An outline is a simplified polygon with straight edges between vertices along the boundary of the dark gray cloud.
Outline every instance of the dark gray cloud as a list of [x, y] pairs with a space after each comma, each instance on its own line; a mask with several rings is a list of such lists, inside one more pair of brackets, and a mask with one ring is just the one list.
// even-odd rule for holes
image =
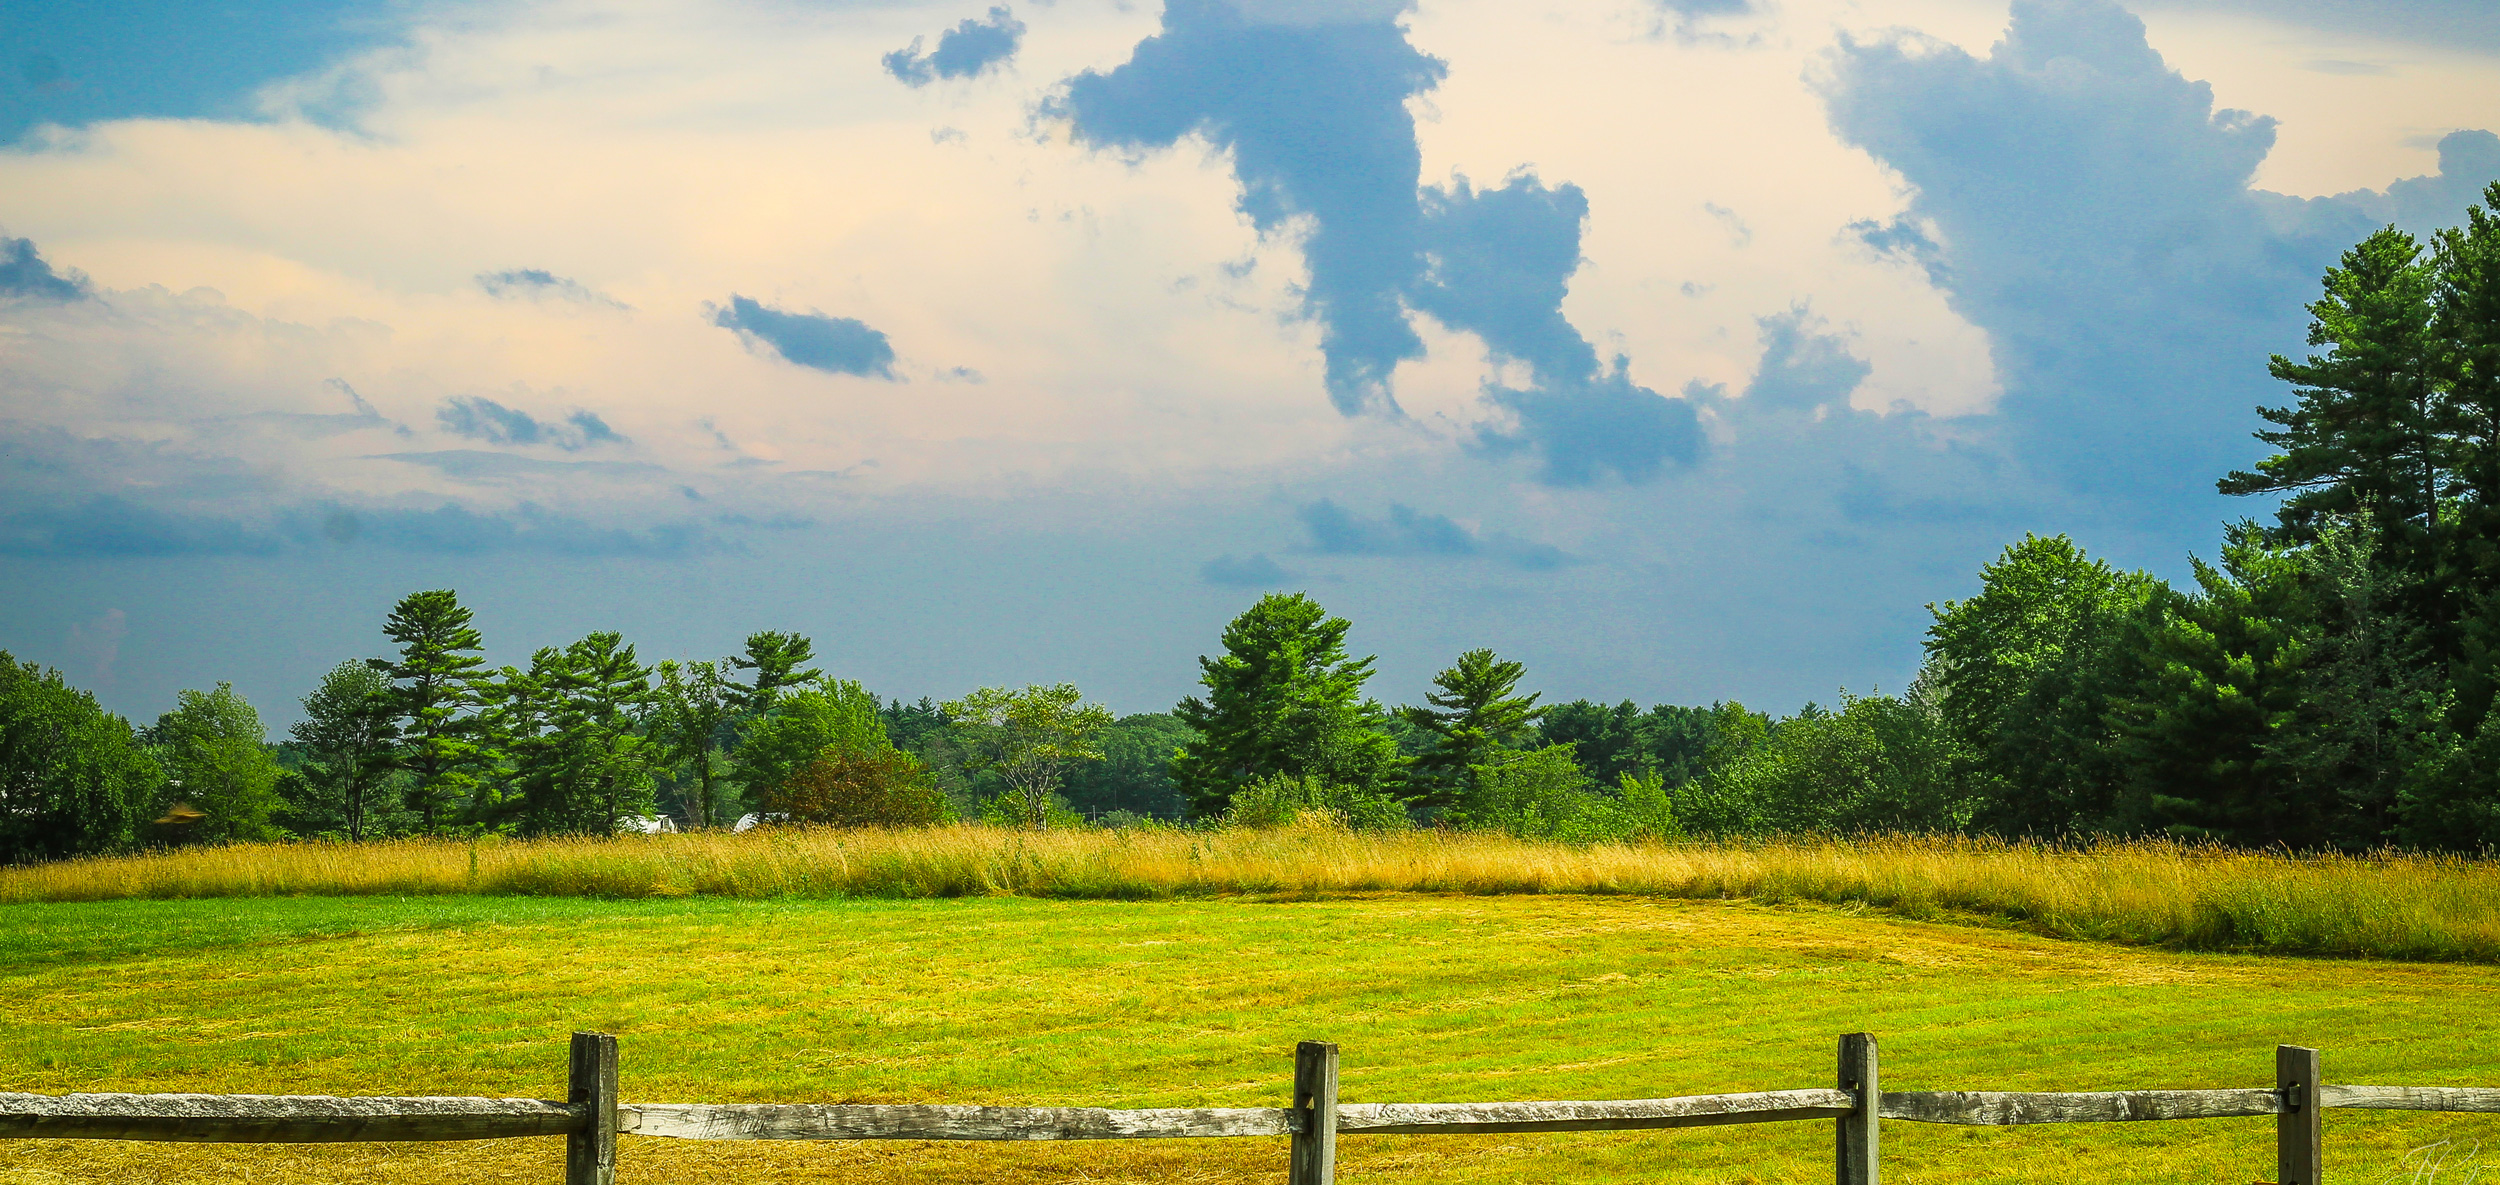
[[569, 278], [556, 275], [543, 269], [518, 269], [480, 274], [474, 279], [487, 294], [503, 299], [553, 299], [618, 309], [630, 307], [617, 300]]
[[887, 72], [912, 87], [924, 86], [936, 79], [970, 78], [1010, 61], [1019, 48], [1026, 26], [1014, 18], [1005, 5], [990, 8], [985, 19], [966, 19], [941, 34], [935, 49], [922, 54], [923, 39], [915, 37], [907, 48], [886, 54], [881, 61]]
[[[1871, 244], [1924, 262], [1958, 313], [1988, 333], [2003, 384], [2002, 427], [2017, 454], [2077, 491], [2200, 531], [2217, 509], [2214, 476], [2252, 459], [2253, 406], [2283, 398], [2264, 371], [2267, 356], [2300, 348], [2306, 303], [2324, 267], [2377, 222], [2356, 200], [2299, 200], [2250, 189], [2249, 178], [2275, 142], [2271, 119], [2214, 107], [2211, 87], [2174, 73], [2148, 44], [2141, 21], [2108, 0], [2016, 0], [2007, 32], [1985, 58], [1907, 35], [1865, 43], [1845, 39], [1832, 58], [1824, 92], [1834, 130], [1897, 170], [1916, 189], [1903, 222], [1855, 229]], [[2475, 143], [2460, 142], [2459, 160], [2472, 162]]]
[[728, 306], [709, 309], [713, 324], [736, 331], [752, 348], [758, 341], [790, 363], [826, 372], [896, 380], [893, 364], [896, 356], [886, 335], [856, 319], [827, 316], [821, 313], [794, 313], [768, 306], [734, 293]]
[[1382, 557], [1485, 557], [1526, 570], [1551, 570], [1569, 563], [1569, 557], [1559, 549], [1497, 532], [1479, 534], [1445, 515], [1422, 512], [1403, 504], [1392, 503], [1386, 516], [1376, 518], [1357, 514], [1326, 498], [1300, 507], [1296, 512], [1309, 536], [1306, 552], [1324, 555]]
[[1845, 338], [1823, 331], [1822, 320], [1801, 303], [1782, 313], [1758, 318], [1764, 348], [1754, 376], [1744, 393], [1747, 404], [1760, 408], [1802, 410], [1843, 405], [1873, 368], [1851, 352]]
[[569, 452], [598, 446], [629, 443], [592, 411], [577, 409], [559, 420], [545, 420], [485, 397], [455, 396], [448, 400], [435, 414], [439, 427], [452, 434], [496, 444], [552, 446]]
[[86, 276], [73, 271], [65, 275], [55, 271], [51, 264], [42, 258], [29, 239], [0, 236], [0, 299], [64, 302], [86, 299], [91, 292]]
[[97, 557], [156, 557], [199, 554], [270, 554], [282, 548], [280, 539], [239, 519], [152, 506], [118, 495], [96, 495], [68, 502], [32, 501], [18, 504], [0, 516], [0, 554]]
[[1264, 235], [1304, 219], [1305, 312], [1320, 325], [1328, 395], [1344, 414], [1397, 413], [1391, 380], [1398, 363], [1423, 356], [1423, 344], [1408, 322], [1410, 307], [1481, 338], [1501, 357], [1529, 363], [1535, 380], [1526, 388], [1487, 387], [1487, 398], [1514, 413], [1519, 427], [1482, 441], [1490, 452], [1533, 451], [1541, 460], [1544, 481], [1584, 485], [1609, 472], [1636, 481], [1696, 456], [1702, 442], [1691, 407], [1629, 382], [1623, 360], [1601, 369], [1595, 351], [1559, 313], [1564, 286], [1579, 263], [1579, 235], [1589, 207], [1577, 186], [1548, 187], [1529, 174], [1481, 191], [1464, 180], [1419, 191], [1420, 156], [1407, 101], [1438, 86], [1447, 65], [1410, 45], [1393, 4], [1298, 22], [1255, 19], [1223, 0], [1171, 0], [1159, 33], [1137, 44], [1129, 61], [1111, 71], [1078, 74], [1051, 106], [1086, 143], [1135, 151], [1165, 148], [1194, 133], [1229, 154], [1241, 191], [1238, 206]]
[[1200, 569], [1200, 577], [1205, 583], [1225, 587], [1248, 588], [1275, 588], [1294, 576], [1264, 553], [1255, 553], [1243, 558], [1228, 554], [1205, 563]]

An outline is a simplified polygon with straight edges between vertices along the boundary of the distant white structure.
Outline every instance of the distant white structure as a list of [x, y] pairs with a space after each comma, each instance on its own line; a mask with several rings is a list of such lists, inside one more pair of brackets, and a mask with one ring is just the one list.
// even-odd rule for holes
[[673, 820], [664, 816], [633, 816], [620, 821], [619, 827], [620, 833], [661, 834], [676, 834], [679, 830]]
[[750, 813], [741, 817], [732, 827], [733, 832], [742, 833], [750, 830], [762, 823], [787, 821], [788, 815], [779, 813], [767, 814]]

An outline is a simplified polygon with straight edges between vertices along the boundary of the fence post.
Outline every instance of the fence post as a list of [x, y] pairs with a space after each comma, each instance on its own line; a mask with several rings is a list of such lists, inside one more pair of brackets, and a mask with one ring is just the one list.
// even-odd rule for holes
[[1871, 1033], [1853, 1033], [1840, 1037], [1837, 1088], [1857, 1094], [1856, 1110], [1836, 1119], [1836, 1185], [1879, 1185], [1879, 1124], [1880, 1090], [1877, 1040]]
[[2321, 1056], [2318, 1049], [2278, 1045], [2276, 1060], [2277, 1087], [2284, 1097], [2285, 1109], [2277, 1116], [2277, 1182], [2281, 1185], [2322, 1185], [2322, 1111], [2320, 1091]]
[[606, 1034], [575, 1032], [571, 1039], [567, 1102], [587, 1109], [585, 1124], [568, 1136], [565, 1185], [614, 1185], [618, 1119], [618, 1050], [616, 1037]]
[[1339, 1051], [1334, 1043], [1304, 1041], [1297, 1045], [1293, 1110], [1304, 1118], [1304, 1129], [1292, 1136], [1289, 1166], [1289, 1185], [1333, 1185], [1337, 1122]]

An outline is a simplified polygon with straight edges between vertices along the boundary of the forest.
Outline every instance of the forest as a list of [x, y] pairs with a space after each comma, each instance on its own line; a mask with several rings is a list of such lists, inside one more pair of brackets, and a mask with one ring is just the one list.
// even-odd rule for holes
[[187, 692], [154, 723], [134, 726], [53, 671], [0, 654], [0, 863], [23, 863], [178, 844], [431, 835], [550, 835], [762, 825], [909, 826], [966, 818], [1025, 828], [1262, 825], [1318, 812], [1353, 829], [1448, 827], [1572, 841], [1884, 832], [1959, 833], [2048, 840], [2158, 836], [2251, 849], [2487, 851], [2500, 837], [2500, 183], [2457, 225], [2423, 242], [2390, 227], [2353, 246], [2323, 278], [2303, 358], [2270, 359], [2289, 398], [2265, 409], [2251, 468], [2219, 476], [2220, 492], [2270, 500], [2271, 519], [2232, 522], [2183, 587], [2094, 558], [2067, 536], [2024, 536], [1981, 569], [1976, 594], [1932, 605], [1922, 670], [1900, 694], [1851, 694], [1777, 718], [1731, 701], [1702, 706], [1540, 701], [1522, 663], [1479, 649], [1456, 656], [1422, 704], [1386, 706], [1364, 692], [1375, 660], [1350, 648], [1351, 624], [1303, 593], [1267, 594], [1233, 620], [1200, 666], [1199, 691], [1166, 712], [1116, 717], [1072, 685], [977, 689], [946, 702], [893, 700], [818, 668], [811, 638], [761, 630], [735, 656], [647, 663], [613, 631], [536, 651], [525, 666], [486, 667], [482, 630], [452, 589], [410, 593], [384, 619], [385, 656], [341, 662], [301, 699], [302, 720], [273, 742], [255, 709], [227, 685]]

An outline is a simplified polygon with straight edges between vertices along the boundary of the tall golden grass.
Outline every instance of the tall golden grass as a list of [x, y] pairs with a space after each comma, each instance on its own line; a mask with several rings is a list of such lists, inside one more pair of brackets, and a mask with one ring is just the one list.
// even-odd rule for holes
[[989, 895], [1110, 899], [1158, 899], [1244, 895], [1285, 899], [1383, 892], [1471, 894], [1610, 894], [1862, 904], [1910, 917], [1990, 921], [2061, 937], [2206, 950], [2437, 961], [2500, 962], [2500, 862], [2426, 855], [2288, 856], [2141, 841], [2069, 848], [1975, 839], [1903, 836], [1649, 845], [1565, 845], [1480, 833], [1358, 833], [1323, 827], [1198, 832], [1144, 829], [1027, 832], [964, 824], [916, 830], [776, 830], [647, 837], [228, 846], [0, 869], [0, 903], [302, 895], [482, 894], [632, 898], [684, 896], [922, 898]]

